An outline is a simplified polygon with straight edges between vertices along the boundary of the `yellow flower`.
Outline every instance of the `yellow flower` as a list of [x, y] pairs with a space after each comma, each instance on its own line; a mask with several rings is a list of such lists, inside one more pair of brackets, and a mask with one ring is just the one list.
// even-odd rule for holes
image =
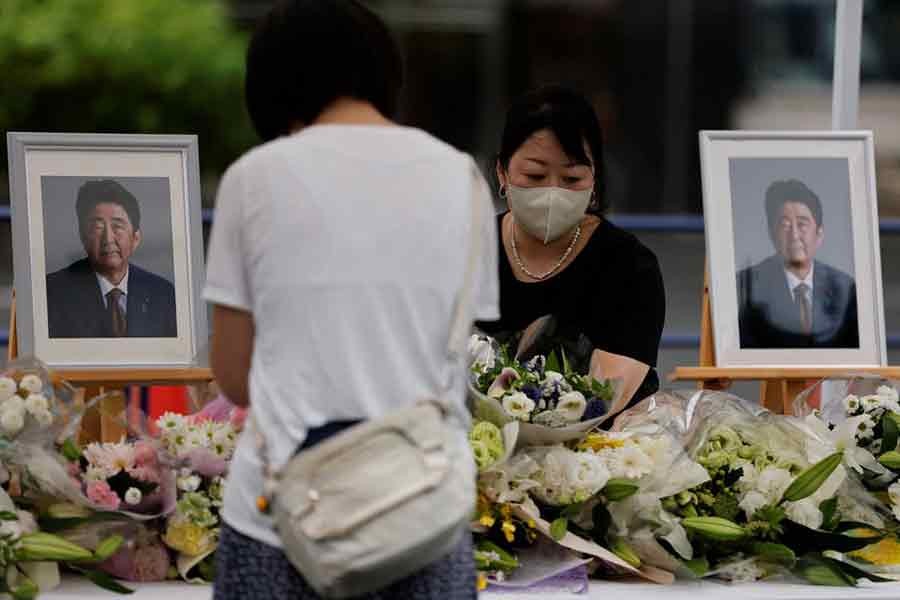
[[479, 572], [477, 575], [477, 591], [484, 591], [487, 587], [487, 578], [484, 573]]
[[850, 553], [850, 556], [863, 560], [875, 565], [882, 566], [893, 566], [900, 565], [900, 544], [896, 537], [888, 537], [876, 543]]
[[625, 439], [620, 439], [612, 438], [600, 433], [590, 433], [577, 445], [577, 449], [582, 450], [590, 450], [597, 451], [602, 449], [617, 448], [625, 446]]
[[536, 528], [536, 524], [534, 520], [533, 519], [529, 519], [527, 522], [527, 526], [532, 529]]
[[170, 519], [163, 539], [167, 546], [183, 554], [190, 556], [197, 556], [214, 549], [216, 544], [215, 538], [210, 531], [186, 520]]
[[512, 512], [512, 507], [508, 504], [504, 504], [500, 506], [500, 513], [503, 518], [508, 520], [511, 516]]
[[507, 541], [511, 543], [514, 541], [514, 536], [516, 527], [511, 521], [507, 520], [508, 521], [504, 521], [501, 527]]
[[489, 528], [495, 524], [496, 520], [491, 514], [485, 514], [480, 517], [479, 522], [482, 525]]

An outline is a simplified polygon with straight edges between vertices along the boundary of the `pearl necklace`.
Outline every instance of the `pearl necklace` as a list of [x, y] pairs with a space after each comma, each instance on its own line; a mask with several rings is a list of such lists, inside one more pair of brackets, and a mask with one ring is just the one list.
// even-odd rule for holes
[[537, 280], [541, 280], [545, 279], [555, 272], [564, 263], [571, 253], [576, 245], [581, 233], [581, 223], [576, 226], [575, 232], [570, 243], [561, 257], [553, 267], [545, 273], [541, 274], [537, 274], [533, 273], [527, 269], [519, 255], [516, 238], [516, 228], [514, 220], [511, 224], [512, 228], [511, 244], [512, 248], [513, 256], [519, 268], [527, 275], [533, 279]]

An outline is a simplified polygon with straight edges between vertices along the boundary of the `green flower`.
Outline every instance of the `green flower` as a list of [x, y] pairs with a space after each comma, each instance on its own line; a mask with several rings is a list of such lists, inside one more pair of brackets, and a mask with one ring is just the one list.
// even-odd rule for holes
[[472, 449], [478, 469], [481, 470], [495, 463], [504, 453], [504, 447], [502, 433], [497, 426], [489, 422], [483, 421], [476, 424], [472, 429], [469, 435], [470, 445]]

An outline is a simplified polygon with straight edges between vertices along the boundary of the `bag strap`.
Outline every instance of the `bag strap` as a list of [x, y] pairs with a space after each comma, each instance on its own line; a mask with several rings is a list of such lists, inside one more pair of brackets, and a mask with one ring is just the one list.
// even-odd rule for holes
[[[446, 349], [450, 370], [444, 390], [434, 400], [446, 414], [453, 414], [455, 408], [447, 402], [445, 392], [452, 388], [455, 371], [465, 350], [470, 328], [469, 318], [475, 284], [475, 278], [478, 260], [481, 253], [481, 231], [483, 218], [480, 200], [483, 190], [482, 180], [477, 167], [472, 158], [468, 157], [472, 179], [470, 194], [470, 210], [471, 214], [468, 244], [469, 249], [463, 275], [462, 285], [456, 299]], [[246, 425], [248, 430], [254, 437], [264, 476], [264, 487], [262, 495], [256, 497], [257, 508], [262, 512], [268, 512], [270, 500], [274, 494], [277, 483], [277, 474], [272, 467], [268, 453], [268, 446], [251, 408], [248, 414]]]

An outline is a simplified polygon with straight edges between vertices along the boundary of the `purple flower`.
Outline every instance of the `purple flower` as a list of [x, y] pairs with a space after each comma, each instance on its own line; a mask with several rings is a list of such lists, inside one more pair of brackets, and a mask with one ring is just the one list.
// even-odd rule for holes
[[592, 398], [588, 400], [586, 408], [581, 420], [585, 421], [588, 420], [605, 415], [607, 411], [605, 403], [598, 398]]
[[540, 400], [542, 396], [542, 390], [537, 386], [530, 384], [522, 387], [521, 391], [532, 400], [536, 402]]

